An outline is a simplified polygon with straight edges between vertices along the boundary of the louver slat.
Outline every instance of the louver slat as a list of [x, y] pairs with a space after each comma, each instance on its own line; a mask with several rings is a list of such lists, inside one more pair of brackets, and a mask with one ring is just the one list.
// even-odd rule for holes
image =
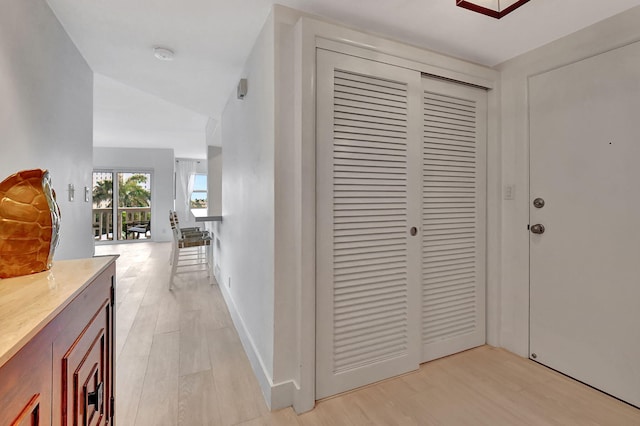
[[408, 345], [407, 255], [406, 244], [407, 214], [407, 85], [353, 73], [336, 70], [334, 76], [335, 96], [334, 100], [333, 155], [333, 277], [334, 281], [333, 304], [333, 371], [337, 373], [398, 356], [406, 352]]
[[477, 158], [476, 135], [476, 107], [474, 102], [425, 91], [423, 101], [424, 122], [423, 129], [423, 181], [422, 204], [423, 208], [422, 225], [423, 232], [422, 283], [422, 344], [430, 344], [474, 332], [476, 328], [476, 279], [477, 243], [476, 239], [477, 225]]

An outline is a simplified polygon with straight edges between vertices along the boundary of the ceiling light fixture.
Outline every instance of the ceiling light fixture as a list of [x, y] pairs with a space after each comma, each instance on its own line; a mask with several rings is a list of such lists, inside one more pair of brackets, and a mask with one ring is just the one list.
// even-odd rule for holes
[[154, 51], [154, 56], [158, 59], [166, 61], [172, 61], [174, 58], [174, 52], [170, 49], [162, 47], [156, 47], [152, 50]]
[[474, 11], [494, 18], [499, 19], [513, 11], [528, 2], [530, 0], [456, 0], [456, 5], [460, 7]]

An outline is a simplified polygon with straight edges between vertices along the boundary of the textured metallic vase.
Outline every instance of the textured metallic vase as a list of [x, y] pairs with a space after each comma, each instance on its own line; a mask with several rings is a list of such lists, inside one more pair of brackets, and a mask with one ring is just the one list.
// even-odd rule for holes
[[58, 242], [60, 223], [60, 211], [55, 199], [55, 194], [52, 188], [48, 170], [35, 169], [22, 171], [10, 176], [0, 183], [0, 278], [7, 278], [31, 274], [50, 269], [53, 260], [54, 252]]

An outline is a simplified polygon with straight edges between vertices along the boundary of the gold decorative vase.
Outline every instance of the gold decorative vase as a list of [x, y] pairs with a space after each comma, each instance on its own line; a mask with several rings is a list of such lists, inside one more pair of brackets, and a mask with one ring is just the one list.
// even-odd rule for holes
[[60, 223], [60, 211], [55, 199], [55, 193], [52, 188], [48, 170], [35, 169], [22, 171], [10, 176], [0, 183], [0, 278], [7, 278], [31, 274], [48, 270], [52, 265], [54, 252], [58, 242]]

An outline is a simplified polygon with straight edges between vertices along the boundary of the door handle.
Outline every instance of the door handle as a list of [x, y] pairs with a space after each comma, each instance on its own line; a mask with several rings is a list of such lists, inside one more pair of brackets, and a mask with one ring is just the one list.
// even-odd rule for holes
[[537, 234], [542, 234], [545, 232], [545, 228], [544, 225], [540, 224], [534, 224], [536, 225], [532, 225], [530, 229], [532, 233]]
[[545, 202], [544, 199], [537, 197], [539, 198], [534, 199], [533, 203], [534, 207], [539, 208], [539, 209], [544, 207], [545, 206]]
[[95, 411], [100, 411], [103, 403], [103, 395], [104, 389], [102, 381], [98, 386], [95, 391], [87, 394], [87, 405], [91, 406], [93, 404]]

